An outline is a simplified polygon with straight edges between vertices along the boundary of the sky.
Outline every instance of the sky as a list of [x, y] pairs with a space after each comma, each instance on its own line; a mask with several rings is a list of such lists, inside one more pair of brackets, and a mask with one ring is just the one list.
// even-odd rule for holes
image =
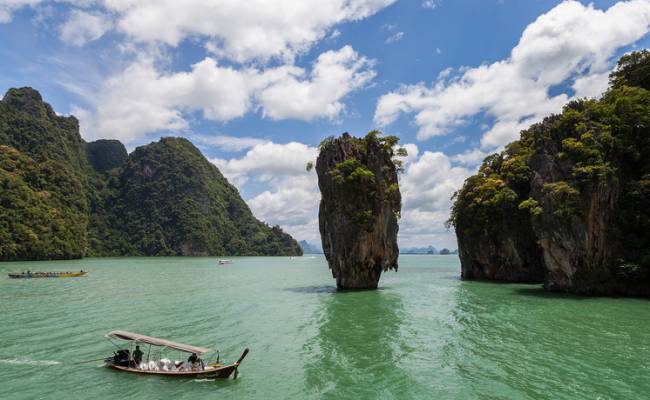
[[402, 247], [429, 246], [457, 248], [454, 232], [446, 227], [453, 194], [478, 167], [483, 158], [518, 138], [521, 130], [555, 112], [573, 98], [600, 97], [618, 58], [627, 52], [650, 47], [650, 0], [611, 1], [503, 0], [197, 0], [0, 0], [0, 91], [28, 85], [38, 90], [59, 114], [77, 116], [84, 140], [111, 138], [122, 140], [129, 151], [165, 136], [188, 137], [238, 189], [256, 216], [270, 225], [279, 225], [297, 239], [319, 244], [318, 219], [319, 194], [315, 172], [304, 168], [317, 157], [317, 145], [326, 137], [347, 132], [360, 137], [374, 128], [399, 137], [408, 154], [400, 180], [403, 203], [399, 242]]

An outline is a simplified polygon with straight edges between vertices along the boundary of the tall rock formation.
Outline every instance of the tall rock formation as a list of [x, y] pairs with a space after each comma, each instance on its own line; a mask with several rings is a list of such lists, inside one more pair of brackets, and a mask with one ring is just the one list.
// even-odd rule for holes
[[459, 244], [463, 277], [520, 281], [535, 281], [544, 277], [544, 286], [547, 290], [606, 295], [650, 295], [650, 51], [641, 51], [624, 56], [610, 79], [610, 87], [600, 100], [581, 100], [568, 103], [560, 115], [554, 115], [522, 132], [519, 140], [508, 145], [504, 151], [486, 158], [477, 175], [470, 177], [458, 193], [450, 221], [455, 225]]
[[339, 289], [376, 289], [382, 272], [392, 269], [397, 270], [398, 248], [397, 242], [398, 224], [401, 208], [401, 198], [397, 176], [399, 161], [393, 159], [394, 155], [405, 154], [401, 148], [399, 152], [393, 151], [398, 139], [392, 136], [379, 137], [378, 132], [372, 131], [364, 138], [357, 138], [345, 133], [339, 138], [328, 138], [321, 144], [316, 166], [321, 197], [319, 213], [319, 226], [324, 253]]

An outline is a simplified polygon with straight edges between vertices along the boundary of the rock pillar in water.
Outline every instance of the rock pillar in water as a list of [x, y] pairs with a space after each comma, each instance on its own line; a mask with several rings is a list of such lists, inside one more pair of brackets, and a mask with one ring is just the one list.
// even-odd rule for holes
[[319, 226], [324, 253], [339, 289], [376, 289], [382, 272], [398, 268], [398, 252], [397, 237], [401, 203], [397, 172], [401, 163], [392, 157], [405, 154], [403, 149], [393, 150], [399, 138], [392, 136], [381, 137], [374, 130], [364, 138], [357, 138], [345, 133], [340, 138], [328, 138], [321, 144], [316, 166], [319, 187], [322, 195], [319, 212]]

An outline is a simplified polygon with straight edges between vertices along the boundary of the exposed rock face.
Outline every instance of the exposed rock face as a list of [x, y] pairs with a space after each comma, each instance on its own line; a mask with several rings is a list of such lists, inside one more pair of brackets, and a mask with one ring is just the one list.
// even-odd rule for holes
[[544, 268], [542, 260], [542, 251], [536, 240], [528, 210], [516, 206], [529, 197], [530, 187], [529, 183], [530, 171], [526, 165], [527, 153], [517, 154], [517, 147], [507, 149], [504, 153], [487, 157], [477, 175], [469, 178], [457, 195], [452, 219], [456, 229], [461, 263], [461, 274], [463, 278], [517, 282], [541, 282], [544, 278]]
[[502, 280], [504, 273], [510, 281], [528, 281], [532, 270], [537, 275], [541, 266], [545, 289], [583, 294], [650, 296], [650, 52], [645, 51], [624, 56], [611, 77], [611, 87], [601, 100], [584, 100], [572, 102], [565, 107], [562, 114], [552, 116], [522, 132], [521, 139], [508, 145], [503, 152], [486, 158], [477, 175], [470, 177], [458, 193], [451, 221], [455, 225], [460, 249], [463, 277]]
[[[607, 294], [618, 292], [616, 278], [611, 267], [612, 257], [616, 246], [609, 230], [615, 224], [614, 216], [619, 194], [619, 179], [612, 175], [601, 177], [598, 181], [581, 184], [575, 180], [574, 173], [575, 164], [569, 159], [559, 156], [563, 145], [551, 139], [546, 141], [540, 140], [529, 162], [531, 168], [534, 172], [531, 181], [531, 197], [538, 201], [543, 212], [532, 220], [536, 239], [542, 248], [544, 265], [546, 272], [545, 288], [552, 291], [568, 291], [576, 293], [588, 293]], [[539, 138], [551, 136], [542, 134], [549, 124], [542, 124], [536, 128], [542, 131]]]
[[339, 289], [376, 289], [382, 271], [398, 268], [398, 247], [397, 243], [398, 221], [401, 208], [401, 196], [399, 190], [396, 165], [392, 159], [396, 137], [378, 138], [376, 132], [372, 132], [362, 139], [352, 137], [345, 132], [340, 138], [323, 141], [316, 165], [319, 185], [322, 197], [319, 212], [319, 225], [323, 249]]
[[526, 216], [522, 217], [519, 210], [514, 209], [511, 216], [503, 215], [501, 229], [498, 233], [486, 228], [475, 232], [468, 230], [458, 229], [459, 256], [461, 260], [461, 277], [466, 279], [493, 280], [511, 282], [527, 282], [532, 283], [541, 282], [544, 278], [544, 269], [541, 256], [541, 248], [537, 245], [530, 221]]

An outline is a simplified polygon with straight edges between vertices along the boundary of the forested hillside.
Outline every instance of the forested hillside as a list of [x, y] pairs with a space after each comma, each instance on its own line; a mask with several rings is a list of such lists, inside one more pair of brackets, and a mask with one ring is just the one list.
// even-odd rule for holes
[[9, 89], [0, 104], [0, 260], [30, 260], [80, 258], [87, 255], [297, 255], [302, 253], [296, 241], [278, 227], [270, 227], [256, 219], [235, 188], [191, 143], [184, 139], [168, 138], [138, 148], [129, 156], [120, 141], [107, 140], [85, 143], [79, 133], [77, 118], [58, 116], [36, 91], [30, 88]]

